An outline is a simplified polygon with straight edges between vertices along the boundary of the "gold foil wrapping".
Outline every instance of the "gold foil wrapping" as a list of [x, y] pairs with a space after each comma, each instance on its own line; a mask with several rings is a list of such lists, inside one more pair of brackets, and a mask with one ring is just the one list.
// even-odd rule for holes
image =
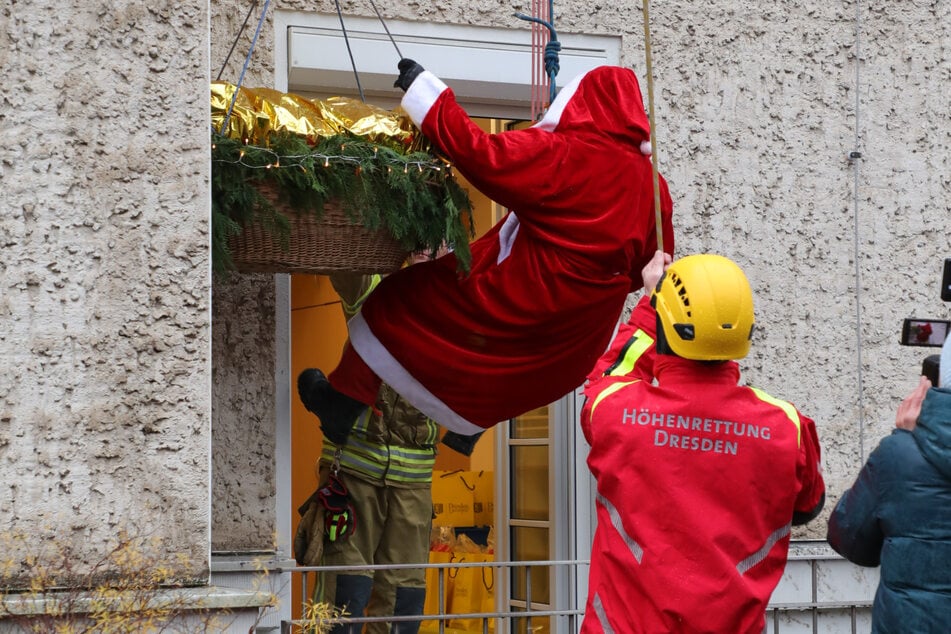
[[[352, 134], [403, 153], [428, 151], [422, 136], [407, 116], [400, 111], [390, 111], [346, 97], [334, 97], [324, 100], [310, 100], [301, 96], [268, 88], [240, 88], [229, 117], [228, 113], [236, 87], [229, 82], [212, 82], [211, 90], [212, 127], [226, 136], [256, 145], [266, 145], [270, 132], [284, 131], [303, 136], [313, 143], [319, 137], [328, 137], [340, 134]], [[220, 128], [227, 117], [226, 130]]]

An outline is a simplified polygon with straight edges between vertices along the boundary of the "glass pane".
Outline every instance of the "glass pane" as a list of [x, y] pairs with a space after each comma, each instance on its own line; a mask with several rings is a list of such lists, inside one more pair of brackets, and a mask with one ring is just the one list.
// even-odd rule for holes
[[510, 448], [512, 478], [511, 483], [511, 519], [549, 521], [549, 480], [548, 445], [541, 446], [514, 446]]
[[549, 406], [544, 406], [512, 419], [510, 427], [511, 433], [511, 437], [515, 439], [538, 438], [548, 438], [549, 434]]
[[[521, 633], [526, 632], [530, 634], [548, 634], [552, 631], [550, 624], [550, 617], [512, 617], [512, 632]], [[526, 611], [521, 608], [513, 608], [512, 612], [519, 612]]]
[[[543, 561], [549, 559], [549, 530], [542, 528], [518, 527], [511, 527], [511, 546], [512, 560], [520, 562]], [[528, 601], [528, 586], [525, 578], [530, 577], [531, 587], [531, 603], [549, 604], [549, 566], [534, 566], [529, 570], [527, 566], [514, 566], [512, 570], [511, 584], [513, 600]]]

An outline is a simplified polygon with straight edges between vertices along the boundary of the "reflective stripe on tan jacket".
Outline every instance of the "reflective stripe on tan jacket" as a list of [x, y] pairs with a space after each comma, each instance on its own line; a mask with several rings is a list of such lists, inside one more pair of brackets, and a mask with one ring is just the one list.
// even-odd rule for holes
[[[346, 472], [372, 482], [400, 487], [422, 487], [431, 485], [438, 435], [438, 425], [421, 413], [387, 385], [383, 383], [375, 408], [368, 409], [358, 420], [340, 456], [340, 466]], [[332, 285], [341, 298], [345, 316], [349, 320], [359, 309], [362, 303], [380, 281], [381, 275], [334, 274], [330, 276]], [[332, 464], [336, 446], [325, 439], [320, 461]]]

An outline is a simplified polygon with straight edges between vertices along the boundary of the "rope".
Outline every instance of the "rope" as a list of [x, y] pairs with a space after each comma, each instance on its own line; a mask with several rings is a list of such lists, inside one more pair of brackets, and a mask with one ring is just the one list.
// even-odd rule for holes
[[663, 250], [663, 235], [662, 216], [660, 199], [659, 176], [656, 137], [656, 122], [654, 108], [652, 69], [652, 62], [650, 40], [649, 11], [649, 0], [643, 0], [643, 14], [645, 41], [645, 50], [648, 93], [651, 151], [653, 187], [654, 194], [656, 240], [658, 250]]
[[391, 34], [382, 16], [376, 6], [373, 0], [370, 0], [371, 7], [372, 7], [380, 21], [386, 33], [397, 52], [397, 53], [401, 60], [403, 57], [394, 39]]
[[245, 18], [243, 23], [238, 32], [235, 39], [232, 44], [228, 53], [216, 78], [216, 82], [220, 80], [226, 67], [230, 60], [230, 58], [234, 51], [242, 33], [247, 26], [248, 22], [253, 11], [257, 5], [257, 0], [254, 0], [251, 5]]
[[[544, 67], [549, 79], [549, 105], [553, 102], [557, 92], [556, 77], [560, 69], [558, 54], [561, 49], [561, 45], [557, 38], [557, 33], [553, 26], [551, 18], [553, 11], [553, 0], [549, 0], [549, 21], [517, 12], [513, 16], [523, 20], [546, 27], [549, 32], [549, 42], [545, 45], [544, 60]], [[533, 91], [534, 89], [534, 76], [533, 78]], [[533, 40], [533, 50], [534, 48], [534, 38]]]
[[366, 101], [362, 87], [353, 56], [348, 36], [340, 8], [339, 1], [335, 0], [335, 5], [344, 39], [355, 77], [356, 82], [361, 101], [365, 103]]
[[241, 86], [255, 46], [261, 30], [271, 0], [266, 0], [250, 47], [236, 86], [226, 115], [219, 130], [219, 134], [223, 134], [228, 124]]

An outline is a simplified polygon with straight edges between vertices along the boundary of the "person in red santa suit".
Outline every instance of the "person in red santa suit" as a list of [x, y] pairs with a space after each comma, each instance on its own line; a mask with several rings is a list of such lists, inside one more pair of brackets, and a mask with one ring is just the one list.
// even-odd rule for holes
[[[576, 388], [608, 345], [628, 294], [641, 286], [640, 271], [657, 248], [649, 124], [636, 76], [632, 70], [613, 66], [598, 67], [579, 76], [562, 89], [542, 119], [528, 129], [487, 134], [470, 119], [446, 84], [412, 60], [402, 59], [396, 85], [406, 91], [401, 105], [432, 143], [480, 192], [511, 210], [494, 228], [471, 244], [472, 264], [468, 274], [460, 274], [453, 254], [398, 271], [385, 278], [349, 324], [349, 341], [338, 367], [327, 377], [318, 369], [307, 369], [298, 378], [298, 392], [305, 407], [319, 417], [324, 434], [336, 443], [343, 443], [355, 418], [375, 400], [382, 379], [426, 415], [459, 436], [475, 435], [499, 422], [547, 404]], [[672, 204], [665, 180], [659, 178], [664, 249], [673, 253]]]
[[752, 293], [742, 269], [725, 257], [709, 254], [687, 256], [670, 264], [670, 256], [659, 252], [643, 270], [645, 294], [587, 380], [581, 426], [590, 447], [588, 463], [597, 484], [597, 525], [592, 547], [587, 605], [581, 633], [721, 632], [759, 634], [764, 631], [766, 607], [786, 564], [791, 526], [808, 522], [820, 513], [826, 498], [815, 423], [790, 404], [753, 387], [741, 385], [737, 360], [748, 354], [754, 321]]

